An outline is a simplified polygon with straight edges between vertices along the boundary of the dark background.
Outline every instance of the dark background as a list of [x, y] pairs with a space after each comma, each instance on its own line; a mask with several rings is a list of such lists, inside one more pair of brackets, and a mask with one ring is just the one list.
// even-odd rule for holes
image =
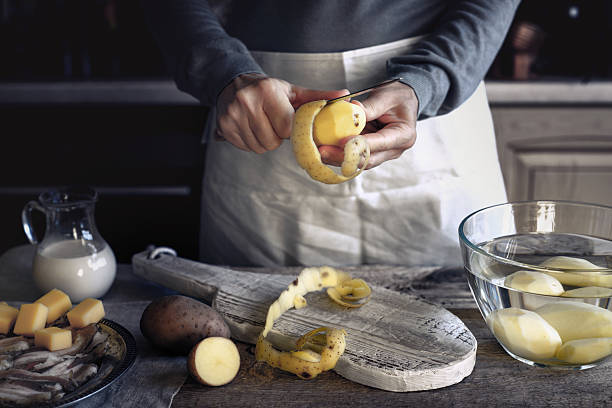
[[[159, 52], [146, 26], [139, 0], [0, 0], [0, 94], [0, 132], [2, 143], [0, 158], [0, 251], [26, 242], [21, 225], [20, 214], [23, 205], [47, 188], [84, 183], [100, 191], [96, 220], [101, 234], [109, 242], [120, 262], [128, 262], [131, 256], [151, 244], [172, 246], [184, 257], [197, 258], [199, 228], [200, 184], [204, 164], [201, 138], [207, 111], [187, 98], [174, 98], [162, 85], [159, 98], [145, 99], [125, 91], [118, 84], [165, 83], [170, 79]], [[509, 35], [487, 76], [489, 80], [537, 80], [584, 81], [612, 78], [612, 1], [524, 0]], [[114, 89], [121, 88], [112, 98], [90, 99], [79, 97], [79, 85], [92, 82]], [[36, 92], [27, 95], [33, 84], [40, 84], [45, 97], [38, 101]], [[516, 69], [519, 60], [528, 62], [527, 69]], [[37, 220], [40, 235], [43, 222], [41, 215]]]
[[[150, 81], [153, 85], [170, 79], [158, 50], [146, 26], [139, 1], [133, 0], [109, 1], [0, 0], [0, 93], [4, 88], [5, 96], [0, 95], [0, 132], [3, 144], [0, 155], [0, 252], [26, 241], [21, 224], [20, 214], [24, 204], [48, 188], [73, 185], [88, 185], [100, 192], [96, 208], [96, 223], [103, 237], [112, 247], [119, 261], [129, 262], [131, 255], [145, 249], [148, 244], [172, 246], [184, 257], [197, 258], [203, 150], [201, 139], [207, 110], [191, 101], [164, 101], [167, 87], [160, 91], [159, 97], [150, 101], [134, 95], [135, 91], [124, 91], [122, 86]], [[80, 86], [91, 81], [114, 92], [111, 96], [84, 102], [79, 92]], [[44, 215], [34, 212], [39, 237], [44, 232]], [[8, 96], [7, 87], [11, 87], [16, 98]], [[32, 85], [39, 86], [31, 92]]]

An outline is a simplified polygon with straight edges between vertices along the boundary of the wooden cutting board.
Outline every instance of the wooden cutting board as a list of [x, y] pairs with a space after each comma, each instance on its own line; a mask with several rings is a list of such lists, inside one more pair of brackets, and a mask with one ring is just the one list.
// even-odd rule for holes
[[[343, 328], [347, 331], [345, 352], [334, 369], [340, 375], [355, 382], [385, 390], [399, 392], [435, 389], [458, 383], [472, 372], [475, 362], [477, 344], [473, 335], [457, 317], [441, 307], [412, 295], [404, 294], [378, 287], [372, 287], [372, 299], [362, 308], [348, 309], [337, 305], [322, 291], [306, 295], [308, 306], [299, 310], [291, 309], [279, 318], [268, 336], [274, 344], [290, 349], [297, 338], [312, 329], [323, 326]], [[184, 294], [207, 301], [223, 315], [231, 329], [233, 339], [254, 344], [263, 328], [268, 307], [293, 280], [296, 276], [251, 273], [205, 264], [165, 254], [149, 260], [148, 251], [133, 255], [132, 266], [135, 274]]]

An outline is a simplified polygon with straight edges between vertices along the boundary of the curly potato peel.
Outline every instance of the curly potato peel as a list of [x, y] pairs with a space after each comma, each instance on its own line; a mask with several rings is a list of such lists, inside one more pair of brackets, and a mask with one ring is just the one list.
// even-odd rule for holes
[[[344, 160], [341, 167], [342, 175], [336, 173], [321, 161], [321, 157], [313, 137], [314, 119], [327, 103], [326, 99], [307, 103], [299, 107], [296, 112], [294, 118], [291, 137], [294, 154], [298, 163], [313, 179], [326, 184], [337, 184], [350, 180], [361, 173], [369, 161], [370, 153], [369, 147], [364, 137], [360, 135], [354, 137], [345, 144], [344, 151]], [[359, 169], [359, 162], [363, 156], [364, 164]]]
[[[313, 332], [325, 331], [325, 345], [320, 354], [310, 351], [303, 350], [293, 351], [278, 351], [270, 342], [260, 335], [256, 347], [255, 356], [258, 361], [265, 361], [272, 366], [295, 374], [302, 379], [311, 379], [316, 377], [320, 373], [334, 368], [338, 360], [343, 353], [346, 345], [345, 338], [345, 331], [341, 329], [323, 327], [314, 330]], [[302, 337], [310, 336], [311, 332]]]
[[371, 291], [363, 279], [352, 279], [347, 273], [328, 266], [303, 269], [297, 278], [284, 290], [276, 301], [269, 307], [264, 328], [257, 341], [255, 354], [258, 361], [265, 361], [270, 365], [295, 374], [301, 378], [306, 379], [314, 378], [320, 373], [334, 368], [338, 360], [344, 351], [346, 332], [341, 329], [322, 327], [312, 330], [300, 338], [296, 343], [296, 351], [281, 351], [276, 349], [266, 337], [276, 320], [286, 311], [293, 307], [298, 308], [305, 307], [307, 303], [304, 295], [309, 292], [316, 291], [326, 288], [335, 288], [343, 294], [330, 297], [337, 303], [347, 306], [343, 299], [356, 300], [366, 300], [358, 305], [347, 305], [351, 307], [358, 307], [364, 304], [369, 298]]

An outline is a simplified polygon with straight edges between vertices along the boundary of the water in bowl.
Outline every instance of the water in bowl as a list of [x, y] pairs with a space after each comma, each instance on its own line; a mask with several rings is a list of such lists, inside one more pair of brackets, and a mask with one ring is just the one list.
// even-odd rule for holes
[[[595, 366], [612, 354], [612, 292], [612, 278], [610, 272], [568, 270], [556, 273], [540, 265], [556, 257], [586, 260], [596, 268], [612, 268], [612, 241], [576, 234], [545, 233], [507, 236], [477, 245], [493, 257], [480, 255], [476, 252], [471, 253], [472, 259], [466, 265], [469, 286], [487, 324], [506, 351], [518, 360], [534, 365], [575, 369], [582, 369]], [[566, 292], [560, 296], [542, 295], [515, 289], [506, 285], [506, 277], [520, 269], [546, 273], [558, 279]], [[573, 297], [566, 297], [569, 291], [581, 288], [596, 286], [599, 293], [586, 295], [579, 293]], [[495, 256], [510, 260], [511, 263], [496, 260]]]

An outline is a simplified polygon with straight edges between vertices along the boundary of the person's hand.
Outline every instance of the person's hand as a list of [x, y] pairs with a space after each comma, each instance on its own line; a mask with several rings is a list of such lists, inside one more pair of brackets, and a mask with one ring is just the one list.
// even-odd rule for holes
[[[371, 154], [367, 169], [375, 167], [386, 161], [398, 158], [406, 150], [412, 147], [416, 140], [416, 125], [418, 113], [418, 100], [412, 88], [402, 83], [396, 83], [371, 93], [369, 97], [361, 103], [366, 113], [367, 123], [362, 135], [366, 138], [370, 148]], [[320, 146], [319, 150], [325, 163], [339, 166], [343, 162], [344, 152], [342, 148], [335, 146]], [[350, 140], [350, 136], [342, 141], [342, 143]], [[360, 103], [356, 101], [352, 103]]]
[[273, 150], [279, 147], [284, 139], [288, 139], [290, 135], [295, 109], [304, 103], [315, 100], [332, 99], [347, 94], [348, 90], [328, 91], [320, 91], [307, 89], [294, 85], [282, 80], [268, 77], [258, 74], [244, 74], [236, 78], [219, 94], [216, 105], [217, 111], [217, 138], [226, 140], [241, 150], [262, 153]]

